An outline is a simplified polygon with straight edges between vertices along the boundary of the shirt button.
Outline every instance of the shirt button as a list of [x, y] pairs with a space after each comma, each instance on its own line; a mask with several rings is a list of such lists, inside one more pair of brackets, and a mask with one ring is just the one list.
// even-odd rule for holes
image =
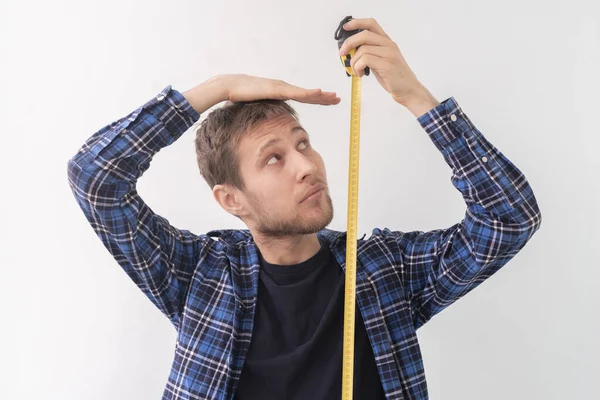
[[457, 122], [457, 118], [455, 114], [452, 114], [450, 118], [451, 118], [451, 120], [455, 122], [456, 120]]
[[485, 162], [489, 161], [488, 160], [488, 158], [484, 156], [483, 158], [482, 156], [482, 161]]
[[157, 100], [159, 101], [163, 100], [165, 96], [162, 94], [161, 94], [157, 96]]

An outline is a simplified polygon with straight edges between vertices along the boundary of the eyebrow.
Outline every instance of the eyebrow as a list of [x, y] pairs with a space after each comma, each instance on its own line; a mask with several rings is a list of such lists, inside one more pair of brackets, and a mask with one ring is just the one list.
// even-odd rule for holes
[[[259, 147], [256, 154], [257, 154], [257, 158], [260, 158], [263, 152], [269, 147], [281, 141], [281, 139], [279, 138], [275, 138], [270, 140]], [[303, 127], [299, 125], [296, 125], [290, 129], [290, 133], [292, 134], [296, 132], [302, 131], [307, 133]]]

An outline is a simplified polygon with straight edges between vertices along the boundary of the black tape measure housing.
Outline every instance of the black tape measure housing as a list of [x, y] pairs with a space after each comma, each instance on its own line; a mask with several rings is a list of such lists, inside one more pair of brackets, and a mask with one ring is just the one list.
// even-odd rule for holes
[[[340, 49], [347, 38], [358, 33], [362, 31], [362, 29], [357, 29], [348, 31], [343, 28], [343, 25], [353, 19], [352, 16], [346, 16], [339, 24], [334, 36], [338, 43], [338, 49]], [[352, 75], [347, 71], [351, 71], [351, 60], [352, 56], [355, 52], [360, 46], [357, 47], [357, 48], [350, 51], [345, 55], [340, 57], [342, 63], [346, 69], [347, 77]], [[368, 66], [364, 70], [366, 76], [370, 75], [370, 70]]]

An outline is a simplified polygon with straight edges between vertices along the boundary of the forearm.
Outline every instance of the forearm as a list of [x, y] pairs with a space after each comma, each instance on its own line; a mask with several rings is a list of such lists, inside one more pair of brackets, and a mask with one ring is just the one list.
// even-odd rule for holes
[[68, 181], [74, 196], [89, 223], [106, 248], [127, 274], [146, 295], [170, 320], [177, 328], [188, 286], [201, 254], [205, 253], [211, 242], [204, 236], [198, 236], [187, 230], [180, 230], [172, 226], [168, 220], [155, 213], [144, 201], [137, 191], [136, 184], [138, 179], [149, 166], [154, 155], [161, 149], [173, 143], [198, 120], [199, 115], [179, 92], [168, 86], [150, 100], [124, 117], [106, 126], [93, 134], [68, 163]]
[[149, 166], [150, 161], [157, 152], [177, 140], [199, 118], [199, 114], [192, 108], [180, 93], [168, 86], [156, 96], [124, 117], [105, 126], [88, 138], [78, 151], [69, 161], [69, 178], [74, 186], [80, 186], [77, 192], [80, 196], [89, 197], [89, 193], [101, 187], [104, 196], [111, 196], [116, 201], [135, 185], [136, 181]]
[[[462, 194], [467, 205], [472, 213], [484, 213], [488, 216], [535, 228], [539, 224], [541, 216], [532, 188], [523, 173], [497, 148], [484, 136], [458, 104], [455, 98], [451, 97], [421, 116], [417, 120], [452, 169], [451, 182]], [[501, 226], [499, 222], [495, 221], [489, 225]]]
[[228, 99], [227, 90], [224, 79], [220, 76], [216, 76], [186, 91], [182, 92], [182, 94], [192, 107], [200, 115], [213, 106]]
[[402, 100], [394, 100], [406, 107], [414, 116], [418, 118], [439, 105], [440, 103], [429, 91], [429, 90], [422, 85], [417, 85], [410, 95]]

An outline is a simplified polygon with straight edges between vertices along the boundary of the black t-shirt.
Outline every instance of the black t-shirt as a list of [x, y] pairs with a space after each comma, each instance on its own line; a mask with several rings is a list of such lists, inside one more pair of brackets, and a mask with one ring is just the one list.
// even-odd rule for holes
[[[235, 400], [292, 400], [296, 399], [321, 400], [341, 399], [342, 352], [343, 348], [343, 319], [345, 275], [333, 256], [326, 242], [321, 242], [321, 248], [318, 253], [304, 262], [294, 265], [276, 265], [268, 263], [260, 254], [261, 265], [256, 313], [251, 342], [236, 392]], [[359, 400], [377, 400], [385, 398], [376, 366], [373, 353], [359, 309], [356, 304], [355, 327], [354, 373], [354, 389], [353, 398]]]

